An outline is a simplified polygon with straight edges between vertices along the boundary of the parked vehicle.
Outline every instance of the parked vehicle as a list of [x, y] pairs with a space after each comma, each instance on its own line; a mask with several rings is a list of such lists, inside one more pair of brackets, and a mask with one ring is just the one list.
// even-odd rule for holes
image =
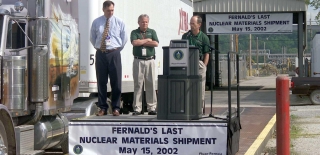
[[[23, 0], [15, 3], [10, 0], [0, 0], [0, 58], [1, 78], [0, 127], [0, 155], [31, 154], [43, 154], [44, 150], [55, 147], [61, 147], [64, 153], [68, 152], [68, 119], [91, 115], [96, 111], [97, 89], [94, 62], [95, 51], [89, 41], [89, 31], [93, 20], [103, 14], [102, 9], [103, 0]], [[160, 3], [155, 0], [146, 2], [141, 0], [132, 1], [120, 0], [115, 2], [115, 15], [123, 19], [126, 24], [129, 33], [138, 27], [137, 21], [140, 14], [147, 13], [150, 17], [150, 27], [157, 31], [160, 42], [157, 52], [156, 59], [158, 70], [158, 74], [162, 74], [162, 46], [168, 46], [171, 39], [180, 39], [182, 34], [188, 30], [188, 22], [192, 14], [192, 3], [188, 0], [164, 0]], [[133, 94], [132, 63], [133, 62], [132, 47], [129, 41], [122, 52], [123, 79], [122, 84], [122, 99], [128, 109], [131, 105]], [[140, 4], [138, 9], [133, 6]]]
[[[320, 104], [320, 70], [319, 66], [320, 66], [320, 60], [316, 60], [320, 58], [320, 43], [319, 45], [320, 37], [320, 32], [319, 32], [314, 36], [312, 44], [313, 46], [311, 56], [311, 68], [310, 77], [293, 77], [292, 76], [291, 83], [292, 94], [294, 94], [302, 96], [309, 96], [310, 100], [312, 104]], [[309, 72], [308, 68], [304, 69]]]

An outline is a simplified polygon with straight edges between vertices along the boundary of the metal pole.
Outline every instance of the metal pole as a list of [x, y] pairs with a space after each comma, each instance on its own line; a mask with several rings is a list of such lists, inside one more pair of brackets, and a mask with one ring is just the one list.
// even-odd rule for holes
[[229, 36], [230, 44], [230, 52], [234, 52], [234, 36], [232, 34]]
[[266, 66], [266, 59], [265, 54], [266, 56], [265, 45], [265, 41], [264, 43], [264, 66]]
[[277, 137], [276, 141], [277, 147], [277, 154], [282, 155], [289, 155], [290, 153], [290, 122], [289, 107], [290, 103], [289, 96], [289, 78], [285, 76], [278, 76], [276, 80], [276, 127]]
[[231, 125], [231, 114], [232, 116], [231, 109], [231, 52], [229, 52], [228, 55], [228, 65], [227, 63], [228, 71], [228, 114], [229, 112], [228, 117], [229, 121], [228, 125]]
[[[228, 51], [233, 52], [235, 52], [234, 45], [235, 41], [234, 43], [234, 36], [232, 33], [230, 36], [230, 50]], [[231, 55], [231, 60], [235, 60], [233, 58], [233, 55]]]
[[239, 54], [236, 54], [236, 65], [237, 73], [236, 71], [237, 77], [237, 116], [239, 119], [240, 122], [240, 95], [239, 88], [240, 90], [239, 86], [240, 88], [239, 75], [240, 77], [239, 72]]
[[251, 49], [252, 45], [251, 42], [252, 44], [251, 40], [252, 42], [251, 33], [249, 36], [249, 41], [250, 39], [249, 44], [249, 76], [252, 76], [252, 60], [251, 62], [252, 58], [252, 53]]
[[[220, 63], [219, 65], [220, 60], [219, 57], [219, 53], [220, 52], [215, 52], [215, 66], [214, 64], [215, 70], [215, 86], [218, 87], [220, 86], [219, 80], [220, 76], [219, 78], [220, 74], [219, 76], [220, 70], [220, 65], [219, 67]], [[219, 49], [219, 35], [215, 35], [214, 41], [215, 49], [218, 51]]]
[[297, 76], [302, 77], [304, 77], [304, 74], [303, 71], [304, 73], [303, 60], [304, 62], [303, 57], [303, 36], [304, 38], [303, 29], [303, 12], [299, 12], [298, 15], [298, 59], [299, 75]]
[[281, 67], [282, 75], [284, 71], [283, 71], [284, 57], [285, 46], [283, 46], [282, 54], [282, 58], [281, 63], [282, 61], [281, 66]]
[[256, 46], [257, 50], [256, 51], [256, 62], [257, 68], [256, 66], [257, 69], [256, 76], [259, 70], [259, 63], [258, 65], [259, 62], [258, 57], [259, 59], [258, 55], [259, 53], [258, 42], [258, 38], [257, 36]]

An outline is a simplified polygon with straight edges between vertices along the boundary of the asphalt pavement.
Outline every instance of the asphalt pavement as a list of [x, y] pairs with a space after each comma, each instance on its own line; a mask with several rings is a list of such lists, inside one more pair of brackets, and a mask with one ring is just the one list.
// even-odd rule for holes
[[[240, 101], [240, 107], [241, 117], [240, 115], [242, 130], [241, 128], [240, 135], [239, 150], [236, 155], [243, 155], [260, 154], [264, 149], [267, 143], [270, 138], [275, 126], [276, 100], [275, 87], [276, 89], [276, 80], [277, 76], [269, 76], [267, 77], [249, 77], [245, 80], [241, 80], [239, 85], [240, 89], [239, 95]], [[227, 86], [223, 86], [222, 88], [217, 88], [212, 91], [206, 91], [205, 101], [206, 103], [206, 110], [211, 110], [211, 100], [214, 113], [216, 108], [228, 107], [228, 95]], [[231, 98], [231, 103], [232, 107], [236, 107], [237, 95], [235, 87], [237, 85], [232, 85]], [[212, 95], [212, 101], [211, 98], [211, 93]]]
[[[290, 103], [290, 155], [316, 155], [320, 154], [320, 105], [312, 105], [308, 97], [301, 97], [294, 95], [289, 91]], [[277, 76], [273, 75], [274, 76], [262, 77], [250, 77], [247, 79], [240, 82], [240, 86], [247, 87], [254, 90], [246, 90], [244, 89], [240, 92], [241, 104], [242, 107], [262, 107], [267, 106], [272, 107], [276, 107], [276, 96], [275, 92], [276, 86], [276, 80]], [[245, 154], [247, 155], [254, 154], [269, 155], [273, 155], [277, 154], [276, 149], [277, 146], [276, 141], [277, 136], [275, 132], [276, 119], [276, 113], [273, 118], [269, 122], [261, 132], [259, 136], [257, 137], [256, 142], [259, 141], [257, 146], [253, 146], [257, 143], [254, 142]], [[215, 92], [218, 100], [223, 98], [219, 92]], [[216, 103], [218, 107], [218, 105], [222, 106], [223, 104]], [[264, 147], [260, 151], [259, 148]], [[281, 76], [288, 76], [286, 75], [278, 75]], [[206, 92], [210, 95], [212, 93]], [[253, 150], [249, 151], [254, 148], [257, 148]], [[261, 135], [265, 135], [262, 138]], [[266, 141], [266, 143], [262, 142], [263, 141]], [[208, 106], [208, 103], [205, 104]]]

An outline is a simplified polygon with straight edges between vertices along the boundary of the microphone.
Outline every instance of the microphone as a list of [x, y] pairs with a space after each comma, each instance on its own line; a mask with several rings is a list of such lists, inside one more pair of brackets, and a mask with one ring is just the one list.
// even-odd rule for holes
[[220, 53], [220, 52], [211, 46], [205, 43], [204, 43], [198, 39], [197, 38], [193, 38], [193, 40], [197, 43], [201, 45], [205, 45], [205, 46], [209, 47], [209, 48], [212, 52], [214, 49], [215, 53], [219, 53]]
[[191, 36], [191, 31], [188, 31], [186, 38], [189, 38], [190, 34]]

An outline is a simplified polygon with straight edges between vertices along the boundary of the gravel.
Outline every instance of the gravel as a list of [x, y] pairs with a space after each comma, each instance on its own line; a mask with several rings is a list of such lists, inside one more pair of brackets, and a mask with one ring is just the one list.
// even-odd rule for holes
[[[299, 98], [293, 95], [290, 95], [290, 104], [298, 106], [291, 106], [290, 109], [291, 120], [290, 125], [297, 129], [296, 131], [291, 130], [291, 137], [290, 141], [291, 145], [290, 152], [291, 155], [315, 155], [320, 154], [320, 105], [311, 105], [311, 104], [308, 98]], [[276, 135], [274, 135], [268, 142], [266, 146], [263, 155], [271, 155], [276, 154]]]

